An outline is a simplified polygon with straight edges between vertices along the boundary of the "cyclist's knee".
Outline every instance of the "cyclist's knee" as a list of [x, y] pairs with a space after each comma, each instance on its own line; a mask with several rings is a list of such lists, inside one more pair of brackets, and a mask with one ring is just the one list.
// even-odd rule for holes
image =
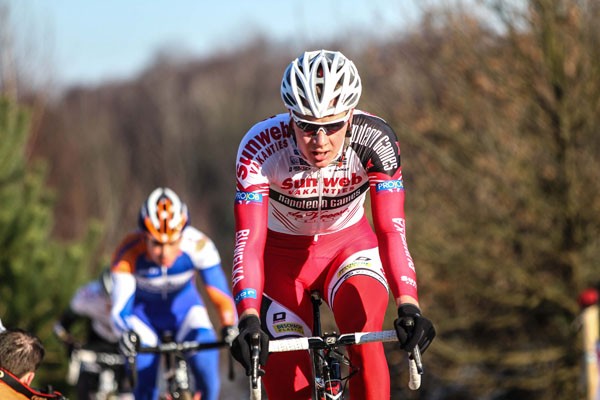
[[340, 285], [335, 294], [333, 310], [338, 326], [342, 332], [380, 330], [382, 325], [389, 300], [389, 295], [386, 287], [381, 284], [378, 280], [366, 275], [356, 275], [346, 280]]

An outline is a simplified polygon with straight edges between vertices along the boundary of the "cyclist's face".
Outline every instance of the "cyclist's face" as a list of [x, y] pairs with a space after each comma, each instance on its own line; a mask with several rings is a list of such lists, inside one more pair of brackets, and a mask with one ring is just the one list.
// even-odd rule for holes
[[162, 266], [171, 267], [175, 261], [180, 253], [180, 247], [181, 237], [174, 241], [167, 243], [162, 243], [157, 241], [153, 238], [147, 234], [146, 239], [146, 243], [148, 252], [152, 261]]
[[308, 123], [299, 120], [292, 115], [293, 127], [299, 149], [303, 156], [308, 162], [316, 167], [321, 168], [328, 166], [337, 156], [344, 142], [344, 140], [351, 118], [351, 111], [321, 118], [316, 118], [308, 116], [301, 116], [301, 120], [312, 122]]

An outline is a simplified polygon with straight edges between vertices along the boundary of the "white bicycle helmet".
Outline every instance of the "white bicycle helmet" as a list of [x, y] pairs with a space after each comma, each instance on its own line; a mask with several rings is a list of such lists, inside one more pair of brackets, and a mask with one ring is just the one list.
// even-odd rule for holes
[[155, 240], [161, 243], [170, 243], [179, 239], [181, 233], [188, 222], [189, 218], [187, 207], [180, 199], [175, 192], [168, 188], [159, 188], [153, 191], [142, 205], [140, 211], [138, 223], [140, 228], [149, 234]]
[[361, 81], [357, 70], [353, 62], [346, 58], [341, 52], [324, 50], [306, 52], [289, 64], [284, 73], [281, 85], [281, 96], [286, 108], [300, 116], [305, 115], [320, 118], [341, 113], [353, 109], [358, 103], [362, 89]]

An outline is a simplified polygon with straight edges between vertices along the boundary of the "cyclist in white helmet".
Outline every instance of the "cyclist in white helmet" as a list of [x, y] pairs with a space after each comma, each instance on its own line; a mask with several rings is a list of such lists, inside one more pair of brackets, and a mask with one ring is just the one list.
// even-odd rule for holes
[[[72, 297], [69, 306], [55, 323], [53, 327], [53, 333], [64, 345], [71, 360], [68, 378], [68, 383], [76, 385], [78, 399], [86, 399], [99, 390], [102, 366], [94, 362], [81, 362], [78, 358], [77, 353], [79, 349], [87, 350], [97, 353], [111, 354], [115, 357], [120, 357], [118, 343], [120, 336], [113, 326], [110, 313], [111, 308], [112, 280], [109, 267], [104, 267], [97, 278], [79, 288]], [[133, 399], [130, 383], [125, 371], [124, 361], [119, 365], [111, 366], [119, 395], [119, 400]], [[73, 328], [84, 322], [87, 326], [85, 330], [87, 334], [84, 338], [73, 334]]]
[[[249, 343], [252, 334], [259, 333], [261, 341], [260, 362], [265, 368], [264, 382], [269, 399], [301, 400], [310, 399], [311, 362], [308, 354], [300, 352], [275, 353], [268, 356], [268, 340], [290, 336], [310, 336], [312, 328], [311, 290], [319, 290], [333, 312], [341, 333], [381, 330], [391, 289], [398, 311], [395, 327], [402, 348], [410, 352], [417, 346], [424, 352], [435, 336], [434, 324], [422, 315], [418, 301], [416, 270], [407, 246], [404, 207], [404, 193], [398, 140], [392, 128], [381, 118], [356, 109], [362, 90], [361, 80], [355, 65], [339, 51], [319, 50], [306, 52], [289, 64], [281, 81], [281, 96], [287, 111], [257, 123], [246, 133], [239, 146], [236, 165], [237, 187], [235, 202], [235, 245], [233, 277], [233, 294], [239, 317], [239, 334], [232, 346], [232, 355], [251, 373]], [[380, 343], [349, 347], [350, 361], [360, 369], [349, 385], [352, 399], [380, 400], [390, 398], [390, 379], [383, 347]], [[370, 225], [363, 206], [366, 194], [370, 193], [374, 231]]]
[[[236, 316], [228, 281], [222, 269], [220, 256], [214, 243], [207, 235], [190, 225], [187, 206], [174, 191], [168, 188], [160, 187], [152, 191], [141, 207], [138, 222], [138, 229], [125, 237], [114, 253], [112, 262], [113, 292], [112, 318], [121, 333], [135, 331], [142, 346], [157, 346], [165, 332], [171, 332], [176, 342], [188, 341], [213, 342], [217, 340], [216, 333], [196, 284], [196, 275], [201, 278], [209, 298], [218, 312], [223, 339], [233, 335]], [[219, 365], [219, 349], [200, 351], [187, 356], [196, 386], [196, 392], [201, 395], [202, 400], [218, 400], [220, 388]], [[137, 355], [137, 384], [134, 390], [135, 400], [155, 400], [159, 394], [156, 385], [160, 356], [147, 353]]]

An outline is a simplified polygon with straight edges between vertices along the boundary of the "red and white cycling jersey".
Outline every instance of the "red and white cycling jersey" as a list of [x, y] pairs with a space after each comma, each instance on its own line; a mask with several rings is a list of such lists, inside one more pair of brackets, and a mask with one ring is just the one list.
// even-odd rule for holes
[[397, 297], [404, 294], [417, 298], [416, 273], [406, 242], [404, 211], [404, 190], [400, 162], [400, 151], [395, 133], [383, 119], [355, 109], [351, 127], [351, 137], [348, 146], [343, 146], [335, 161], [325, 168], [312, 167], [301, 155], [295, 143], [288, 113], [283, 113], [260, 122], [251, 128], [242, 140], [238, 151], [236, 168], [237, 188], [235, 203], [236, 223], [236, 240], [233, 275], [233, 293], [240, 313], [248, 307], [259, 308], [263, 285], [262, 260], [267, 230], [294, 235], [313, 236], [316, 241], [319, 236], [342, 231], [363, 219], [366, 193], [370, 190], [373, 221], [378, 240], [380, 257], [392, 292]]

